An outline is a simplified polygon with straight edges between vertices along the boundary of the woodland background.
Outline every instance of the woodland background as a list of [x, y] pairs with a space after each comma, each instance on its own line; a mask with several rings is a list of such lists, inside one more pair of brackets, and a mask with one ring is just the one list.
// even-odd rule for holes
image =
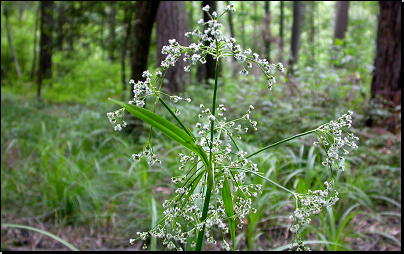
[[[139, 231], [146, 231], [162, 211], [161, 203], [171, 196], [175, 187], [170, 180], [180, 164], [175, 152], [180, 148], [158, 133], [154, 150], [163, 162], [161, 166], [148, 166], [146, 162], [134, 163], [130, 155], [138, 152], [147, 137], [147, 127], [135, 119], [127, 118], [130, 125], [124, 132], [114, 132], [105, 113], [117, 108], [106, 100], [110, 97], [129, 101], [132, 91], [128, 83], [130, 79], [140, 80], [142, 72], [147, 69], [154, 73], [162, 59], [161, 48], [172, 38], [185, 45], [193, 41], [183, 33], [194, 30], [200, 18], [208, 19], [200, 9], [207, 4], [220, 14], [228, 4], [235, 4], [236, 11], [221, 20], [226, 34], [237, 39], [243, 48], [250, 48], [272, 62], [285, 64], [286, 74], [278, 76], [273, 91], [267, 93], [266, 82], [256, 68], [248, 77], [239, 76], [240, 67], [233, 60], [223, 61], [220, 73], [222, 102], [229, 106], [229, 114], [237, 116], [252, 103], [257, 109], [254, 116], [261, 125], [256, 135], [251, 134], [245, 142], [246, 149], [263, 146], [316, 127], [338, 117], [350, 109], [354, 111], [354, 131], [360, 139], [358, 150], [349, 154], [346, 164], [347, 170], [338, 176], [341, 198], [332, 213], [324, 211], [303, 233], [304, 238], [310, 240], [326, 240], [335, 244], [311, 244], [314, 250], [401, 250], [401, 3], [390, 1], [298, 1], [80, 1], [1, 1], [1, 222], [33, 226], [57, 235], [82, 250], [141, 249], [142, 243], [132, 246], [128, 242]], [[315, 137], [308, 137], [273, 150], [257, 159], [260, 170], [273, 180], [302, 193], [320, 186], [329, 176], [321, 165], [322, 150], [311, 147]], [[288, 218], [294, 203], [273, 186], [266, 186], [263, 195], [254, 202], [259, 211], [258, 215], [247, 218], [244, 229], [239, 231], [237, 244], [240, 250], [271, 250], [291, 242]], [[190, 96], [195, 104], [181, 114], [188, 126], [194, 123], [199, 103], [205, 103], [210, 94], [214, 68], [210, 61], [186, 74], [180, 61], [168, 74], [166, 89], [171, 93]], [[65, 246], [39, 233], [1, 226], [1, 250], [63, 250]], [[154, 248], [163, 249], [161, 243], [156, 242]], [[217, 246], [206, 246], [213, 251]]]

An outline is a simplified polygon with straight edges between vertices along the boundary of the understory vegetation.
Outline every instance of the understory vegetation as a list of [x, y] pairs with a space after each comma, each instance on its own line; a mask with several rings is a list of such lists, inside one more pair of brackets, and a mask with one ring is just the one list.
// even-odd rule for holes
[[[147, 162], [134, 163], [130, 155], [141, 149], [148, 136], [124, 132], [114, 132], [104, 113], [114, 109], [104, 98], [111, 97], [119, 98], [121, 90], [111, 85], [119, 82], [99, 76], [92, 80], [93, 75], [80, 68], [72, 79], [82, 80], [80, 88], [84, 92], [74, 94], [73, 99], [66, 96], [73, 93], [59, 93], [58, 89], [70, 90], [69, 80], [60, 80], [44, 92], [44, 103], [37, 103], [34, 88], [24, 93], [18, 93], [26, 83], [18, 83], [1, 88], [1, 196], [2, 222], [28, 224], [56, 233], [63, 232], [65, 239], [81, 249], [127, 248], [129, 239], [137, 231], [147, 230], [162, 211], [161, 203], [172, 195], [175, 187], [169, 178], [176, 174], [181, 163], [175, 155], [180, 146], [160, 133], [155, 132], [154, 151], [164, 158], [163, 164], [148, 166]], [[238, 115], [251, 103], [257, 106], [251, 116], [263, 123], [259, 128], [257, 134], [246, 137], [244, 151], [252, 151], [283, 138], [314, 128], [323, 122], [334, 119], [351, 107], [355, 113], [352, 131], [360, 138], [357, 150], [353, 151], [346, 157], [345, 172], [335, 178], [340, 191], [340, 200], [332, 211], [325, 211], [301, 234], [306, 239], [326, 242], [311, 245], [312, 249], [338, 250], [353, 249], [401, 249], [401, 141], [400, 137], [382, 130], [365, 127], [366, 97], [346, 83], [346, 73], [335, 73], [337, 81], [331, 85], [313, 89], [316, 84], [301, 81], [287, 82], [285, 77], [268, 93], [264, 82], [253, 76], [235, 79], [225, 73], [221, 97], [227, 105], [232, 105], [227, 110], [229, 115]], [[305, 193], [309, 189], [320, 188], [330, 172], [320, 165], [324, 155], [322, 150], [312, 146], [315, 136], [308, 136], [260, 155], [255, 160], [264, 176], [292, 189]], [[256, 198], [253, 205], [259, 211], [248, 216], [243, 229], [238, 232], [237, 245], [240, 250], [252, 249], [263, 250], [286, 246], [291, 238], [288, 217], [293, 207], [292, 199], [261, 179], [253, 176], [247, 179], [255, 184], [262, 183], [262, 194]], [[10, 234], [21, 234], [33, 244], [39, 238], [24, 230], [11, 229], [2, 231], [2, 246], [22, 246], [27, 243], [11, 241]], [[207, 88], [200, 84], [187, 86], [186, 96], [194, 98], [193, 106], [203, 102], [205, 98], [197, 95], [206, 92]], [[182, 119], [188, 125], [194, 125], [192, 115], [197, 115], [199, 107], [182, 110]], [[107, 77], [111, 68], [109, 64], [99, 61], [96, 68]], [[36, 243], [38, 248], [53, 246], [44, 239]], [[95, 82], [99, 88], [89, 95]], [[153, 244], [158, 250], [162, 244], [157, 242]], [[82, 237], [89, 234], [87, 241]]]

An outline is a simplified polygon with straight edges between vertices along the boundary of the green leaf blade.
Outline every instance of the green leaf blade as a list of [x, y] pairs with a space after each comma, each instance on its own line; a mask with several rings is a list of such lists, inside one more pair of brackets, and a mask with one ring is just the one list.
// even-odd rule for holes
[[222, 195], [226, 213], [228, 217], [229, 228], [232, 240], [233, 246], [233, 251], [235, 248], [235, 223], [233, 218], [234, 214], [233, 205], [231, 194], [230, 186], [228, 181], [226, 178], [223, 183]]
[[131, 104], [121, 102], [117, 100], [109, 98], [110, 101], [121, 106], [127, 110], [131, 114], [139, 118], [164, 134], [186, 148], [197, 154], [202, 156], [200, 153], [200, 149], [196, 146], [192, 137], [187, 134], [182, 130], [178, 127], [170, 122], [154, 113], [142, 108], [136, 106]]

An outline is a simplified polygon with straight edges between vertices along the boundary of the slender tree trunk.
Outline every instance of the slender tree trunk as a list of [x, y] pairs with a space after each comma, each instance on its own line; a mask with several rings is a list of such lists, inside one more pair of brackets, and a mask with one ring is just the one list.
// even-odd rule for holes
[[114, 62], [116, 59], [115, 55], [116, 45], [117, 47], [116, 40], [116, 35], [115, 31], [116, 23], [116, 1], [109, 1], [109, 5], [110, 9], [108, 14], [109, 32], [109, 58], [110, 62]]
[[21, 24], [23, 20], [23, 14], [24, 10], [23, 3], [20, 2], [18, 8], [19, 6], [18, 10], [19, 10], [18, 14], [19, 12], [19, 23]]
[[280, 19], [279, 24], [280, 28], [280, 32], [279, 36], [280, 36], [279, 46], [279, 50], [278, 55], [279, 62], [283, 62], [283, 46], [284, 38], [283, 34], [284, 26], [284, 1], [280, 1]]
[[[160, 4], [160, 1], [136, 1], [135, 6], [135, 20], [133, 28], [133, 32], [131, 38], [131, 49], [130, 53], [131, 65], [131, 78], [136, 82], [144, 79], [142, 76], [143, 72], [147, 70], [148, 66], [148, 59], [152, 32], [157, 13], [158, 8]], [[142, 123], [139, 119], [130, 115], [127, 121], [128, 124], [127, 131], [134, 131], [136, 140], [140, 136], [142, 129], [141, 130]], [[131, 100], [134, 96], [133, 89], [131, 89]]]
[[59, 1], [57, 7], [57, 13], [58, 13], [56, 25], [57, 27], [56, 32], [56, 36], [54, 46], [55, 49], [59, 51], [62, 51], [63, 47], [63, 43], [66, 35], [64, 30], [63, 28], [66, 22], [66, 2], [62, 1]]
[[[212, 56], [208, 55], [206, 57], [206, 62], [203, 66], [202, 64], [198, 65], [197, 76], [197, 77], [200, 82], [215, 78], [215, 74], [216, 62], [213, 58]], [[211, 6], [210, 7], [209, 13], [213, 13], [212, 12], [217, 10], [217, 6], [216, 1], [202, 1], [201, 3], [201, 7], [203, 7], [207, 5]], [[204, 20], [206, 22], [210, 20], [210, 18], [206, 12], [203, 12]], [[210, 44], [207, 42], [205, 42], [205, 45], [207, 46]]]
[[[158, 64], [165, 59], [167, 55], [163, 55], [161, 51], [164, 45], [168, 45], [168, 40], [175, 38], [180, 45], [188, 46], [190, 40], [183, 34], [189, 30], [185, 1], [162, 1], [159, 6], [156, 19], [157, 57]], [[166, 85], [170, 92], [174, 94], [185, 90], [185, 84], [190, 82], [190, 72], [184, 72], [184, 67], [190, 63], [182, 61], [177, 61], [177, 63], [172, 67], [168, 69], [165, 77], [168, 81]]]
[[100, 38], [101, 54], [101, 59], [104, 59], [104, 51], [105, 47], [104, 36], [104, 24], [105, 22], [103, 18], [102, 18], [100, 22], [101, 23], [100, 26]]
[[[338, 68], [343, 67], [335, 60], [338, 60], [338, 56], [340, 48], [345, 45], [345, 33], [347, 29], [348, 21], [348, 13], [349, 1], [337, 1], [336, 4], [336, 14], [334, 30], [333, 44], [334, 44], [331, 56], [331, 62], [334, 66], [334, 67]], [[338, 38], [338, 41], [342, 41], [342, 45], [338, 42], [337, 41]]]
[[128, 39], [129, 39], [131, 35], [132, 21], [132, 17], [134, 12], [132, 3], [130, 2], [129, 1], [129, 6], [125, 9], [124, 20], [123, 22], [125, 34], [122, 46], [121, 60], [121, 64], [122, 76], [121, 74], [123, 86], [122, 96], [123, 100], [126, 100], [126, 93], [128, 85], [128, 81], [130, 81], [126, 79], [126, 59], [127, 47]]
[[[233, 20], [232, 11], [228, 11], [227, 14], [229, 27], [230, 33], [230, 37], [235, 38], [236, 38], [235, 35]], [[232, 73], [233, 77], [237, 77], [238, 73], [238, 66], [239, 66], [235, 58], [233, 56], [230, 61], [231, 61], [232, 71]], [[231, 1], [226, 1], [226, 5], [231, 5], [230, 2]]]
[[266, 60], [267, 58], [268, 62], [271, 62], [270, 53], [270, 39], [271, 35], [270, 28], [270, 1], [265, 1], [264, 7], [265, 15], [264, 13], [263, 26], [263, 37], [265, 52]]
[[241, 1], [240, 4], [241, 4], [240, 11], [241, 21], [240, 19], [241, 27], [241, 32], [240, 30], [241, 36], [241, 44], [242, 48], [244, 48], [246, 47], [245, 34], [245, 14], [244, 5], [244, 1]]
[[[131, 57], [131, 78], [136, 82], [140, 80], [144, 80], [142, 77], [143, 72], [147, 70], [148, 64], [148, 58], [150, 46], [151, 36], [152, 31], [158, 8], [160, 1], [137, 1], [135, 9], [136, 11], [136, 18], [135, 23], [133, 29]], [[131, 92], [131, 99], [134, 96], [133, 91]]]
[[35, 23], [34, 36], [33, 54], [32, 66], [31, 68], [30, 81], [33, 82], [34, 80], [35, 71], [36, 67], [37, 57], [37, 35], [39, 20], [40, 10], [40, 6], [38, 6]]
[[[379, 1], [380, 11], [376, 47], [376, 55], [372, 80], [371, 85], [371, 99], [379, 103], [383, 103], [385, 108], [390, 111], [391, 115], [382, 121], [382, 125], [390, 131], [394, 131], [398, 125], [399, 127], [401, 111], [401, 3], [394, 1]], [[367, 124], [371, 126], [375, 124], [371, 119]]]
[[3, 12], [5, 16], [6, 24], [7, 36], [9, 45], [13, 58], [15, 68], [18, 78], [21, 79], [22, 77], [17, 56], [17, 54], [13, 46], [12, 37], [9, 24], [9, 18], [8, 9], [6, 5], [7, 4], [3, 4]]
[[310, 50], [310, 55], [308, 59], [308, 65], [312, 67], [315, 61], [315, 39], [314, 41], [315, 33], [315, 28], [314, 19], [316, 15], [316, 4], [314, 1], [310, 1], [310, 7], [309, 26], [309, 38], [308, 38]]
[[[40, 101], [41, 99], [41, 87], [44, 79], [52, 79], [52, 59], [53, 41], [52, 36], [54, 19], [53, 17], [54, 1], [41, 1], [41, 31], [40, 50], [40, 54], [38, 76], [38, 83], [37, 100]], [[53, 85], [50, 83], [50, 88]]]
[[348, 13], [349, 1], [337, 1], [336, 4], [337, 9], [336, 10], [336, 16], [334, 30], [334, 42], [336, 38], [337, 38], [343, 41], [344, 41], [345, 37], [345, 33], [347, 29], [348, 21]]
[[[230, 37], [235, 38], [235, 35], [233, 22], [232, 11], [228, 11], [230, 12], [227, 12], [229, 26], [230, 32]], [[230, 1], [226, 1], [226, 5], [230, 5]]]
[[261, 54], [261, 47], [260, 40], [257, 39], [258, 35], [257, 30], [258, 24], [257, 19], [258, 21], [257, 8], [257, 1], [253, 1], [253, 39], [254, 43], [252, 43], [251, 48], [253, 52], [258, 52], [256, 53]]
[[294, 1], [293, 4], [293, 25], [292, 29], [291, 48], [291, 57], [289, 61], [289, 70], [290, 74], [293, 74], [293, 67], [296, 62], [297, 64], [299, 54], [298, 53], [300, 47], [301, 39], [301, 35], [305, 9], [304, 4], [306, 3], [298, 1]]

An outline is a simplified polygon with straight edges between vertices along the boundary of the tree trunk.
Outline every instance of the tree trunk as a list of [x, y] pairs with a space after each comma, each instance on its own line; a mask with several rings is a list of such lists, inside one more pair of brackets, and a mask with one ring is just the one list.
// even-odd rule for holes
[[[228, 11], [227, 14], [229, 27], [230, 33], [230, 37], [235, 38], [236, 38], [235, 35], [232, 12], [233, 11]], [[232, 73], [233, 77], [237, 77], [238, 73], [238, 70], [239, 66], [236, 59], [233, 57], [230, 58]], [[230, 2], [231, 1], [226, 1], [226, 5], [231, 5]]]
[[244, 1], [241, 1], [240, 3], [241, 5], [240, 10], [240, 14], [241, 32], [240, 30], [241, 36], [241, 45], [244, 50], [246, 46], [245, 35], [245, 14], [244, 5]]
[[[185, 46], [189, 45], [189, 38], [183, 35], [189, 30], [187, 15], [184, 1], [162, 1], [159, 6], [156, 17], [157, 59], [158, 63], [161, 63], [167, 56], [161, 53], [163, 46], [168, 45], [168, 40], [175, 38], [178, 43]], [[173, 94], [184, 91], [186, 83], [190, 83], [190, 72], [184, 72], [184, 67], [189, 64], [181, 60], [176, 62], [175, 66], [169, 68], [165, 76], [168, 81], [166, 85], [170, 92]]]
[[283, 62], [283, 46], [284, 38], [283, 34], [284, 26], [284, 1], [280, 1], [280, 22], [279, 20], [280, 32], [279, 36], [280, 38], [279, 45], [279, 49], [278, 56], [279, 62]]
[[3, 3], [3, 12], [5, 16], [6, 24], [7, 36], [9, 45], [13, 58], [15, 68], [18, 78], [21, 79], [22, 77], [17, 56], [17, 54], [13, 46], [12, 38], [10, 29], [9, 22], [8, 8], [5, 3], [4, 5]]
[[[131, 57], [131, 78], [136, 82], [140, 80], [144, 80], [142, 77], [143, 72], [147, 70], [149, 50], [150, 48], [151, 35], [158, 8], [160, 1], [137, 1], [135, 9], [136, 11], [136, 18], [135, 23], [133, 29], [132, 44]], [[131, 94], [131, 98], [135, 97], [132, 90]]]
[[[230, 32], [230, 37], [235, 38], [235, 35], [233, 22], [232, 11], [228, 11], [227, 13], [229, 26]], [[226, 5], [230, 5], [230, 1], [226, 1]]]
[[123, 100], [127, 100], [126, 99], [127, 94], [126, 93], [128, 85], [129, 80], [126, 79], [126, 59], [127, 47], [128, 39], [130, 38], [132, 25], [131, 26], [132, 21], [132, 17], [134, 12], [134, 10], [132, 2], [126, 2], [124, 3], [128, 3], [128, 5], [125, 9], [123, 24], [125, 33], [123, 42], [122, 46], [121, 61], [121, 69], [122, 73], [121, 74], [123, 86], [122, 96]]
[[[382, 125], [390, 131], [394, 131], [399, 125], [400, 121], [399, 115], [401, 115], [401, 3], [393, 1], [379, 1], [380, 9], [376, 47], [376, 55], [372, 80], [371, 85], [371, 99], [379, 103], [383, 103], [385, 108], [390, 111], [391, 115], [382, 121]], [[371, 126], [376, 124], [371, 119], [367, 124]]]
[[336, 4], [336, 14], [334, 30], [333, 45], [333, 47], [331, 55], [331, 62], [334, 66], [334, 67], [338, 68], [343, 67], [338, 63], [341, 57], [338, 57], [339, 53], [339, 52], [344, 45], [345, 43], [345, 33], [347, 29], [348, 21], [348, 13], [349, 1], [337, 1]]
[[32, 67], [31, 68], [30, 81], [33, 82], [34, 80], [35, 71], [36, 67], [37, 57], [37, 33], [39, 21], [40, 10], [40, 6], [38, 6], [38, 7], [35, 20], [34, 38], [33, 53]]
[[56, 32], [56, 36], [54, 46], [55, 50], [62, 51], [63, 47], [63, 42], [65, 38], [66, 35], [64, 30], [63, 28], [66, 22], [66, 2], [62, 1], [59, 1], [57, 7], [57, 15], [58, 13], [56, 25], [57, 27]]
[[[197, 76], [198, 80], [201, 82], [205, 81], [205, 82], [210, 79], [215, 79], [215, 76], [216, 62], [211, 55], [207, 55], [206, 58], [206, 62], [207, 63], [198, 65]], [[217, 10], [217, 6], [216, 1], [202, 1], [201, 4], [201, 8], [202, 8], [207, 5], [211, 6], [210, 7], [209, 13], [211, 14], [212, 12]], [[203, 12], [204, 19], [204, 23], [210, 20], [210, 18], [206, 12]], [[209, 42], [205, 42], [205, 46], [209, 46]]]
[[[44, 79], [52, 79], [52, 59], [53, 41], [52, 37], [53, 27], [54, 18], [53, 17], [54, 1], [41, 1], [41, 29], [40, 50], [40, 54], [38, 76], [38, 83], [37, 100], [40, 101], [41, 99], [41, 87]], [[50, 88], [53, 85], [50, 83]]]
[[298, 52], [300, 47], [301, 41], [301, 35], [305, 9], [304, 4], [306, 3], [298, 1], [294, 1], [293, 4], [293, 24], [292, 28], [291, 47], [291, 57], [289, 60], [289, 70], [290, 74], [293, 74], [293, 66], [298, 60]]
[[[135, 6], [135, 20], [133, 28], [133, 32], [131, 38], [131, 49], [130, 53], [131, 65], [131, 77], [136, 83], [140, 80], [145, 80], [142, 76], [143, 72], [147, 70], [152, 30], [153, 30], [153, 25], [155, 21], [160, 1], [136, 1]], [[127, 121], [128, 125], [126, 130], [130, 132], [134, 132], [136, 140], [140, 136], [141, 132], [142, 121], [129, 114]], [[133, 89], [131, 89], [131, 95], [130, 99], [132, 100], [134, 96]]]
[[309, 54], [307, 65], [309, 66], [313, 66], [315, 61], [315, 49], [316, 49], [314, 37], [315, 37], [315, 26], [314, 19], [316, 15], [316, 4], [314, 1], [309, 1], [310, 5], [309, 28], [308, 39], [310, 51], [310, 56]]
[[251, 46], [252, 51], [257, 53], [260, 54], [261, 54], [261, 40], [258, 40], [258, 34], [257, 32], [258, 28], [258, 24], [257, 5], [257, 1], [253, 1], [253, 37], [252, 35], [253, 42]]
[[266, 60], [267, 58], [268, 62], [271, 62], [270, 53], [270, 39], [271, 35], [270, 28], [270, 1], [265, 1], [264, 10], [265, 12], [263, 22], [263, 37], [265, 52]]
[[115, 31], [116, 23], [116, 1], [109, 1], [109, 11], [108, 15], [109, 31], [109, 58], [110, 62], [114, 62], [116, 59], [115, 55], [116, 45], [117, 47], [116, 40], [116, 35]]
[[337, 38], [343, 41], [344, 41], [345, 37], [345, 33], [347, 29], [348, 21], [348, 13], [349, 1], [337, 1], [336, 4], [336, 16], [334, 30], [334, 41], [335, 43], [335, 38]]

